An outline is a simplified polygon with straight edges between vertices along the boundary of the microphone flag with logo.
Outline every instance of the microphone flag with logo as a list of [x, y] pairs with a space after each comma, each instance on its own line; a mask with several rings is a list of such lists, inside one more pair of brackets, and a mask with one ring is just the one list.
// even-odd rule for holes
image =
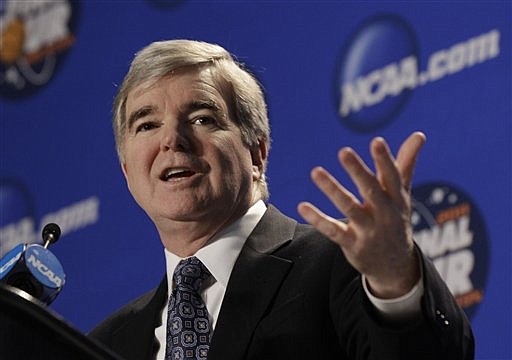
[[54, 254], [47, 249], [48, 245], [56, 242], [60, 238], [61, 231], [58, 225], [53, 223], [49, 223], [43, 229], [42, 234], [44, 245], [34, 244], [19, 244], [7, 253], [0, 261], [0, 282], [12, 286], [29, 294], [46, 304], [50, 304], [60, 292], [65, 283], [65, 275], [62, 265]]

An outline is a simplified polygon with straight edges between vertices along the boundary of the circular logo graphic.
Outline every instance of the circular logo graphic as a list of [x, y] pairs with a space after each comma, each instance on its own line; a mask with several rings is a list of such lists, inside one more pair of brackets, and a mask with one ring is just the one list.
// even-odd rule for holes
[[398, 114], [411, 95], [417, 81], [417, 70], [418, 48], [415, 34], [410, 25], [404, 19], [392, 14], [386, 14], [370, 18], [360, 25], [350, 37], [342, 51], [338, 67], [338, 73], [335, 77], [335, 89], [337, 110], [342, 122], [355, 131], [365, 132], [374, 130], [386, 124]]
[[35, 241], [34, 226], [34, 209], [32, 197], [27, 188], [19, 181], [4, 178], [0, 180], [0, 259], [16, 245], [24, 243], [31, 243]]
[[65, 275], [62, 266], [56, 257], [47, 249], [38, 244], [28, 246], [25, 252], [25, 258], [26, 266], [36, 279], [46, 287], [55, 288], [61, 288], [65, 282]]
[[18, 261], [21, 257], [25, 248], [25, 244], [19, 244], [12, 249], [4, 256], [0, 256], [0, 281], [14, 268]]
[[21, 1], [8, 0], [1, 3], [0, 12], [0, 95], [9, 98], [21, 98], [32, 94], [48, 83], [63, 60], [68, 50], [75, 42], [75, 31], [77, 19], [77, 1], [58, 0]]
[[26, 217], [33, 217], [33, 203], [31, 194], [24, 184], [20, 181], [10, 178], [0, 178], [0, 229], [11, 223], [16, 222]]
[[430, 183], [413, 188], [413, 200], [412, 222], [414, 229], [414, 238], [424, 254], [432, 260], [436, 268], [459, 304], [465, 311], [468, 317], [472, 316], [478, 306], [483, 300], [488, 268], [488, 235], [482, 215], [474, 203], [468, 195], [453, 185], [444, 183]]

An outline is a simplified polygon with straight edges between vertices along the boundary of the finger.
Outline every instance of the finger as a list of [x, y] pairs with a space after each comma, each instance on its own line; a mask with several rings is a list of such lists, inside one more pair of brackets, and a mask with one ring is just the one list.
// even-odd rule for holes
[[381, 186], [395, 203], [399, 203], [402, 199], [402, 180], [398, 169], [396, 163], [386, 142], [383, 138], [377, 137], [372, 142], [370, 147], [372, 156], [374, 160], [377, 171], [377, 178]]
[[321, 167], [315, 167], [311, 172], [311, 176], [312, 180], [317, 186], [329, 199], [341, 213], [343, 213], [348, 218], [357, 222], [361, 222], [366, 215], [358, 199], [334, 178], [331, 174]]
[[353, 242], [353, 238], [349, 235], [347, 223], [346, 224], [327, 215], [309, 202], [300, 202], [297, 208], [299, 213], [304, 219], [321, 233], [342, 247], [349, 246]]
[[398, 152], [396, 160], [397, 167], [401, 175], [402, 183], [405, 188], [409, 190], [411, 186], [415, 165], [420, 151], [426, 140], [426, 136], [421, 132], [413, 132], [404, 142], [401, 146]]
[[361, 196], [366, 201], [365, 205], [368, 205], [374, 208], [384, 205], [387, 200], [385, 195], [375, 175], [366, 165], [353, 149], [349, 148], [343, 148], [338, 152], [338, 157], [341, 164], [349, 175], [356, 186]]

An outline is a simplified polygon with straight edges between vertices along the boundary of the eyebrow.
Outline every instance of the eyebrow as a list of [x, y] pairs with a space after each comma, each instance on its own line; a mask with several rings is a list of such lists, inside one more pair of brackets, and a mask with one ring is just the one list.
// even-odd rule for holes
[[148, 105], [140, 108], [132, 112], [128, 118], [127, 127], [129, 129], [131, 129], [133, 125], [137, 120], [146, 116], [154, 114], [157, 110], [157, 107], [152, 105]]
[[214, 100], [210, 99], [206, 100], [194, 100], [188, 103], [184, 106], [184, 109], [188, 112], [190, 112], [205, 109], [210, 110], [216, 113], [222, 113], [222, 110], [220, 106]]

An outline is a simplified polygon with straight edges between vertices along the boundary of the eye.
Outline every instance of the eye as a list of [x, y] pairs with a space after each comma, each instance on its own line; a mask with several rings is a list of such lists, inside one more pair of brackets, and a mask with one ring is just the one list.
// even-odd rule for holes
[[199, 116], [194, 118], [193, 118], [191, 122], [194, 125], [200, 125], [204, 126], [211, 125], [216, 125], [217, 123], [216, 119], [210, 116]]
[[154, 122], [146, 121], [147, 122], [143, 122], [138, 125], [137, 126], [135, 130], [136, 133], [149, 131], [158, 127], [158, 124]]

